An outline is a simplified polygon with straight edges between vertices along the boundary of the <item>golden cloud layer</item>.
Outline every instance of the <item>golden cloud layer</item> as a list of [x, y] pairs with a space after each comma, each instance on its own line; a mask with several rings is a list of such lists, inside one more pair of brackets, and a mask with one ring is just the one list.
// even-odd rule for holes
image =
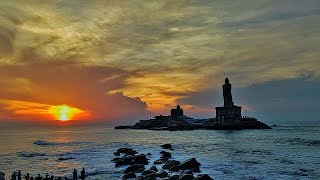
[[[45, 1], [39, 0], [26, 1], [20, 0], [6, 0], [0, 2], [0, 82], [1, 86], [0, 99], [37, 102], [41, 104], [59, 104], [70, 103], [78, 107], [92, 110], [98, 119], [110, 119], [134, 112], [143, 114], [147, 104], [150, 110], [161, 112], [167, 111], [168, 106], [172, 107], [179, 99], [184, 98], [195, 92], [218, 88], [224, 76], [231, 76], [237, 87], [275, 80], [295, 78], [305, 74], [312, 74], [313, 79], [319, 80], [320, 74], [320, 43], [319, 4], [318, 0], [310, 0], [298, 2], [269, 0], [256, 1], [248, 0], [237, 2], [197, 0], [160, 1], [156, 0], [132, 0], [124, 1], [112, 0], [108, 1], [92, 0]], [[184, 105], [199, 112], [207, 111], [191, 104]], [[4, 110], [9, 107], [3, 107], [3, 114], [9, 113]]]

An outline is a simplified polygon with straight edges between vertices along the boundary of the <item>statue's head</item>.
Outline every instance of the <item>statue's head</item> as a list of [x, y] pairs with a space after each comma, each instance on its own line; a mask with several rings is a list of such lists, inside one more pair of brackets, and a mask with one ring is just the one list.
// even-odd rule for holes
[[225, 84], [229, 84], [229, 81], [227, 77], [225, 80]]

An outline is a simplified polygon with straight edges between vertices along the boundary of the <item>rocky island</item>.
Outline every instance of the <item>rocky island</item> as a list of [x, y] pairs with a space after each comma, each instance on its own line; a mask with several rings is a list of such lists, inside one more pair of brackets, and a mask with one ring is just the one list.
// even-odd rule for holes
[[242, 116], [241, 111], [241, 106], [235, 106], [233, 100], [231, 90], [231, 85], [228, 78], [226, 78], [225, 83], [222, 87], [223, 90], [224, 106], [215, 108], [216, 112], [216, 117], [212, 118], [204, 119], [195, 119], [184, 115], [183, 109], [178, 105], [176, 109], [172, 109], [170, 115], [166, 116], [155, 116], [155, 118], [147, 120], [141, 120], [137, 123], [133, 125], [127, 126], [116, 126], [115, 129], [138, 129], [161, 130], [168, 130], [172, 131], [177, 130], [189, 130], [202, 129], [225, 130], [230, 130], [253, 129], [271, 129], [271, 127], [259, 121], [255, 118], [244, 116]]

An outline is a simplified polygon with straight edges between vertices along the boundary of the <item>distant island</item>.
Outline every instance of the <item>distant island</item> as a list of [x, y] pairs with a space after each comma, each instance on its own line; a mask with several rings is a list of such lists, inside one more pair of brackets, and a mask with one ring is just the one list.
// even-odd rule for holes
[[255, 118], [243, 116], [241, 114], [241, 106], [235, 106], [232, 97], [231, 89], [231, 85], [228, 78], [226, 78], [225, 83], [222, 87], [223, 91], [224, 105], [223, 107], [216, 107], [216, 118], [200, 119], [195, 119], [184, 115], [183, 109], [178, 105], [176, 109], [171, 109], [170, 115], [166, 116], [161, 115], [157, 116], [153, 119], [145, 120], [141, 120], [137, 123], [133, 125], [127, 126], [116, 126], [115, 129], [137, 129], [160, 130], [168, 130], [172, 131], [181, 130], [209, 129], [218, 130], [230, 130], [253, 129], [271, 129], [271, 127], [259, 121]]

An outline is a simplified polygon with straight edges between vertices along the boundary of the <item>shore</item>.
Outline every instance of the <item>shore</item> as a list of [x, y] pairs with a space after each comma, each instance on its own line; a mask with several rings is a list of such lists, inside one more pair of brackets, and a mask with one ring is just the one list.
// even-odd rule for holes
[[[134, 150], [134, 149], [125, 147], [119, 148], [114, 152], [114, 158], [110, 161], [114, 163], [115, 167], [113, 168], [121, 169], [121, 173], [124, 174], [119, 179], [151, 180], [212, 180], [213, 178], [206, 174], [201, 174], [201, 163], [195, 158], [190, 158], [185, 160], [181, 162], [173, 158], [171, 152], [175, 151], [174, 150], [172, 144], [164, 144], [160, 146], [163, 150], [159, 152], [160, 158], [151, 162], [149, 157], [154, 156], [150, 153], [144, 154]], [[70, 176], [58, 177], [52, 174], [44, 173], [39, 174], [36, 176], [29, 175], [29, 173], [25, 174], [19, 170], [20, 171], [15, 171], [10, 175], [6, 175], [0, 171], [0, 180], [10, 179], [17, 180], [25, 179], [28, 180], [59, 180], [82, 179], [80, 180], [89, 179], [87, 180], [96, 179], [107, 179], [99, 175], [95, 175], [91, 176], [85, 172], [84, 167], [80, 172], [80, 175], [76, 169], [74, 169], [74, 172], [70, 173]], [[64, 159], [60, 161], [69, 160], [70, 159]], [[149, 164], [149, 168], [145, 167]]]

